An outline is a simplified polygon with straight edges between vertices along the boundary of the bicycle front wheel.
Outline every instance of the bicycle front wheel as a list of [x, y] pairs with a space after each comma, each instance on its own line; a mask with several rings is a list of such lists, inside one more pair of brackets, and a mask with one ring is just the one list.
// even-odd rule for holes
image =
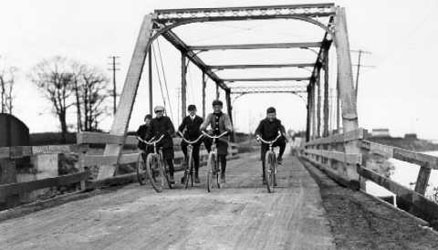
[[187, 190], [189, 183], [189, 179], [191, 179], [191, 185], [193, 188], [193, 170], [194, 164], [193, 157], [191, 154], [189, 157], [188, 163], [186, 167], [184, 180], [185, 182], [185, 187]]
[[274, 192], [275, 174], [275, 170], [276, 158], [275, 153], [270, 151], [271, 152], [267, 152], [265, 158], [265, 178], [268, 192], [270, 193]]
[[207, 191], [210, 192], [213, 188], [213, 183], [215, 179], [218, 180], [217, 176], [216, 167], [216, 158], [217, 158], [215, 153], [211, 152], [209, 155], [207, 163], [207, 170], [208, 168], [207, 175], [207, 182], [206, 180], [207, 186]]
[[165, 178], [162, 171], [162, 164], [161, 164], [159, 159], [159, 155], [153, 153], [148, 155], [146, 162], [146, 171], [148, 178], [150, 181], [153, 188], [156, 192], [162, 192], [165, 180]]
[[145, 157], [145, 153], [143, 152], [141, 153], [140, 153], [137, 160], [136, 171], [137, 175], [137, 179], [140, 185], [145, 185], [147, 176], [146, 163], [144, 157]]

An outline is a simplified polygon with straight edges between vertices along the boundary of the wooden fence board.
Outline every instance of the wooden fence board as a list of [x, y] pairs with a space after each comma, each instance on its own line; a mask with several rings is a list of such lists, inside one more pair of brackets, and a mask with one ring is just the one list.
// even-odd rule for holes
[[438, 219], [438, 204], [432, 201], [410, 189], [399, 184], [394, 181], [384, 177], [373, 171], [369, 169], [361, 167], [358, 167], [359, 174], [365, 178], [370, 180], [394, 193], [401, 198], [406, 201], [410, 203], [419, 211], [426, 216], [429, 220], [434, 219]]
[[342, 162], [350, 164], [354, 164], [361, 163], [361, 154], [349, 154], [342, 152], [325, 150], [311, 149], [307, 149], [303, 152], [310, 154], [332, 159]]
[[82, 172], [78, 173], [51, 178], [41, 179], [43, 180], [36, 180], [27, 182], [8, 184], [4, 185], [0, 185], [0, 199], [10, 195], [23, 193], [43, 188], [58, 186], [66, 185], [74, 183], [78, 183], [82, 181], [87, 179], [89, 175], [89, 172]]

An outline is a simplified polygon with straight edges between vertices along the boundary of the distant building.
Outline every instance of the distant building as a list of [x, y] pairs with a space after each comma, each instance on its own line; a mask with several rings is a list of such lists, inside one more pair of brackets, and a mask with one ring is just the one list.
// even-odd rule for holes
[[408, 140], [417, 140], [418, 138], [417, 139], [417, 134], [415, 133], [408, 133], [404, 135], [404, 138]]
[[390, 137], [389, 129], [385, 128], [375, 128], [377, 129], [372, 129], [371, 134], [374, 137]]

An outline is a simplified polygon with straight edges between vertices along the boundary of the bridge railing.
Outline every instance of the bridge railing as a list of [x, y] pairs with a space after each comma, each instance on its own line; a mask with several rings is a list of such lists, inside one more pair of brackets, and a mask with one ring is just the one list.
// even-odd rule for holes
[[[116, 166], [115, 176], [102, 180], [91, 180], [89, 186], [92, 188], [113, 181], [117, 182], [118, 181], [128, 180], [136, 178], [136, 173], [129, 173], [122, 176], [117, 176], [117, 166], [125, 164], [137, 164], [138, 162], [140, 152], [136, 149], [128, 151], [124, 150], [120, 156], [104, 156], [102, 151], [97, 154], [91, 150], [89, 146], [93, 144], [117, 144], [127, 146], [135, 149], [138, 142], [135, 136], [119, 136], [101, 133], [87, 132], [77, 133], [77, 143], [80, 149], [80, 163], [83, 169], [92, 166], [103, 167], [108, 165], [112, 165]], [[176, 150], [174, 154], [175, 170], [182, 170], [182, 165], [184, 158], [184, 153], [178, 149], [182, 138], [173, 138], [174, 146]], [[230, 151], [229, 158], [236, 158], [238, 151], [237, 143], [230, 143]], [[201, 165], [206, 164], [208, 153], [204, 147], [201, 147], [200, 154], [200, 161]]]
[[[115, 185], [130, 182], [136, 178], [136, 172], [118, 175], [117, 171], [112, 178], [101, 180], [95, 180], [91, 167], [98, 167], [108, 165], [120, 166], [129, 164], [136, 166], [139, 156], [139, 152], [136, 147], [138, 140], [133, 136], [118, 136], [102, 133], [83, 132], [77, 134], [77, 144], [67, 145], [0, 147], [0, 209], [15, 206], [23, 203], [27, 203], [38, 199], [37, 196], [46, 194], [45, 189], [50, 188], [59, 188], [74, 185], [74, 191], [69, 190], [68, 192], [78, 192], [106, 185]], [[60, 175], [58, 174], [60, 162], [59, 154], [66, 154], [74, 156], [74, 169], [68, 174]], [[104, 156], [103, 153], [103, 145], [108, 143], [126, 145], [128, 149], [124, 150], [120, 156]], [[179, 147], [181, 140], [180, 138], [174, 138], [175, 152], [175, 168], [177, 171], [182, 169], [182, 164], [184, 156]], [[29, 166], [30, 171], [35, 173], [16, 173], [22, 170], [16, 168], [23, 162], [25, 158], [32, 158], [32, 163], [25, 163], [28, 165], [41, 165], [39, 166]], [[230, 143], [229, 158], [233, 158], [237, 157], [238, 149], [237, 144]], [[205, 148], [201, 148], [200, 155], [201, 164], [205, 164], [207, 160], [208, 154]], [[102, 146], [92, 147], [97, 144], [101, 144]], [[20, 177], [26, 174], [26, 178]], [[32, 174], [32, 178], [28, 177]]]
[[[390, 191], [405, 202], [409, 206], [407, 210], [412, 213], [430, 222], [438, 219], [438, 204], [424, 196], [432, 169], [438, 169], [438, 157], [432, 156], [418, 152], [376, 143], [366, 139], [366, 130], [359, 129], [342, 134], [339, 134], [313, 140], [303, 144], [301, 148], [301, 157], [315, 165], [341, 184], [351, 187], [351, 182], [356, 182], [362, 184], [355, 186], [365, 189], [365, 180], [369, 180]], [[372, 165], [372, 159], [377, 156], [382, 157], [387, 159], [391, 158], [418, 165], [420, 168], [414, 190], [412, 190], [389, 178], [384, 174]], [[358, 153], [345, 153], [345, 143], [353, 141], [357, 143]], [[356, 175], [348, 174], [353, 171], [356, 172]], [[357, 176], [357, 179], [351, 177]]]
[[[41, 189], [68, 187], [74, 191], [72, 192], [80, 191], [85, 189], [85, 180], [89, 177], [89, 173], [85, 171], [75, 171], [69, 174], [59, 175], [59, 163], [58, 154], [64, 153], [67, 154], [77, 150], [77, 145], [51, 145], [47, 146], [26, 146], [4, 147], [0, 148], [0, 208], [5, 208], [28, 202], [35, 200], [38, 196], [47, 194], [47, 192]], [[26, 172], [22, 173], [23, 169], [30, 169], [31, 173]]]

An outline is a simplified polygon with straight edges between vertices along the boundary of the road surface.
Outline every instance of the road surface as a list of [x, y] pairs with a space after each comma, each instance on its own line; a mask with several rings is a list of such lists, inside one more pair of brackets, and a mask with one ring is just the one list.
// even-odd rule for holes
[[[0, 222], [0, 249], [7, 249], [334, 249], [333, 237], [330, 232], [330, 227], [324, 211], [318, 186], [300, 162], [295, 157], [287, 157], [279, 171], [278, 187], [273, 194], [269, 194], [261, 181], [260, 163], [257, 159], [258, 154], [249, 154], [228, 163], [227, 183], [222, 189], [207, 193], [205, 186], [205, 166], [201, 171], [201, 184], [188, 190], [179, 185], [173, 190], [166, 189], [163, 193], [157, 194], [148, 186], [130, 185], [109, 193], [65, 204], [6, 221]], [[182, 176], [179, 172], [176, 179]]]

